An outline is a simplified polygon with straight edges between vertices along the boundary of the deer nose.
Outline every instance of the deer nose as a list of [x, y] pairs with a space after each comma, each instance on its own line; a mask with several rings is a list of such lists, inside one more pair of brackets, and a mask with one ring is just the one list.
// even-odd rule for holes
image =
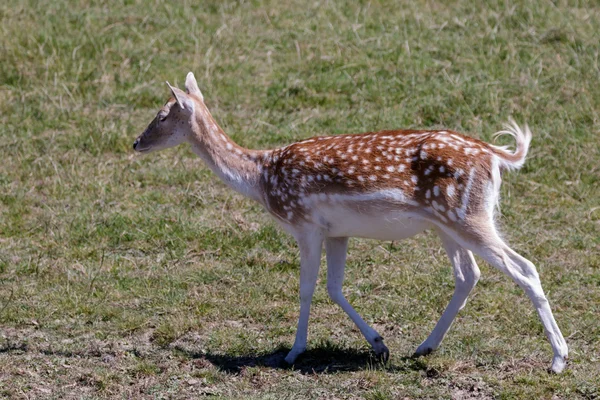
[[134, 141], [133, 146], [134, 151], [139, 143], [139, 138], [138, 138]]

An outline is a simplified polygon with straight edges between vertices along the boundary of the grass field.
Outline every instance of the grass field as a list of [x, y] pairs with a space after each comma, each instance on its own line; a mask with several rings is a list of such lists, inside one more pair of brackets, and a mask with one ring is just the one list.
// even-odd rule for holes
[[[600, 399], [600, 5], [594, 1], [441, 1], [384, 2], [284, 1], [41, 1], [5, 0], [0, 5], [0, 397], [11, 398], [188, 398], [202, 395], [263, 399], [411, 398], [500, 399]], [[194, 71], [209, 107], [226, 132], [245, 147], [268, 148], [316, 135], [398, 128], [452, 128], [488, 141], [510, 116], [529, 123], [534, 133], [531, 154], [522, 171], [504, 176], [501, 227], [511, 245], [536, 264], [558, 322], [570, 347], [570, 363], [562, 376], [546, 373], [552, 354], [535, 311], [520, 288], [479, 259], [483, 277], [438, 352], [419, 360], [409, 357], [433, 327], [450, 298], [454, 286], [450, 266], [438, 239], [430, 233], [403, 242], [351, 241], [345, 294], [366, 320], [380, 331], [392, 353], [389, 364], [379, 364], [348, 317], [327, 298], [323, 272], [313, 301], [308, 351], [292, 369], [281, 363], [293, 341], [298, 311], [298, 255], [296, 246], [257, 205], [228, 190], [185, 146], [146, 156], [134, 155], [130, 145], [169, 96], [164, 80], [182, 86], [186, 72]]]

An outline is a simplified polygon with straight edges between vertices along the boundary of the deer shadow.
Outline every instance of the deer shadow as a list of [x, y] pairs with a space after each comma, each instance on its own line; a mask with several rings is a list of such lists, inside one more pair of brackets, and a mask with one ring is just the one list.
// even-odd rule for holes
[[383, 363], [370, 351], [357, 349], [336, 347], [325, 345], [318, 345], [304, 352], [293, 365], [287, 364], [284, 359], [290, 349], [289, 347], [279, 347], [270, 352], [254, 355], [232, 355], [207, 352], [198, 352], [178, 347], [178, 351], [189, 358], [204, 359], [221, 371], [231, 374], [240, 374], [247, 367], [262, 367], [285, 370], [293, 370], [305, 374], [329, 374], [339, 372], [348, 372], [366, 370], [381, 370], [391, 372], [402, 372], [424, 370], [428, 369], [426, 362], [422, 359], [411, 357], [395, 357], [391, 362]]

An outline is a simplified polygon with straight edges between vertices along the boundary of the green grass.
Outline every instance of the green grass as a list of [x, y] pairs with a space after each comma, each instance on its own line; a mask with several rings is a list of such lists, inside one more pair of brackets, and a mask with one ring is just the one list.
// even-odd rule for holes
[[[189, 398], [204, 394], [235, 398], [353, 398], [380, 399], [405, 398], [600, 399], [600, 84], [600, 7], [594, 1], [484, 2], [343, 2], [320, 1], [159, 2], [7, 1], [0, 5], [0, 379], [0, 396], [15, 398]], [[186, 72], [194, 71], [209, 107], [226, 132], [245, 147], [268, 148], [315, 135], [398, 128], [453, 128], [486, 140], [510, 117], [529, 123], [535, 133], [530, 157], [521, 172], [504, 177], [501, 224], [507, 240], [537, 265], [558, 322], [570, 345], [570, 362], [564, 375], [547, 374], [552, 354], [537, 316], [523, 292], [505, 277], [482, 262], [482, 279], [438, 352], [420, 360], [409, 357], [433, 327], [451, 296], [453, 285], [449, 264], [437, 239], [430, 233], [403, 242], [351, 241], [345, 293], [365, 319], [379, 330], [393, 354], [388, 365], [379, 365], [351, 321], [327, 297], [322, 273], [312, 312], [308, 352], [292, 370], [280, 362], [293, 340], [298, 309], [298, 254], [293, 240], [278, 230], [259, 206], [231, 192], [185, 147], [142, 157], [131, 152], [131, 144], [169, 95], [164, 80], [182, 86]]]

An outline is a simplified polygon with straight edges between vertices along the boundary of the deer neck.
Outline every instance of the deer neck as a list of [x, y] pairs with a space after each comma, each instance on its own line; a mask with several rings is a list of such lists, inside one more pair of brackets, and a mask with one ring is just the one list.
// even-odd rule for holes
[[259, 202], [264, 204], [264, 197], [261, 193], [260, 180], [262, 169], [262, 163], [267, 151], [249, 150], [238, 145], [230, 139], [212, 117], [209, 111], [203, 107], [197, 107], [195, 120], [192, 121], [192, 134], [191, 140], [192, 149], [223, 182], [236, 191]]

